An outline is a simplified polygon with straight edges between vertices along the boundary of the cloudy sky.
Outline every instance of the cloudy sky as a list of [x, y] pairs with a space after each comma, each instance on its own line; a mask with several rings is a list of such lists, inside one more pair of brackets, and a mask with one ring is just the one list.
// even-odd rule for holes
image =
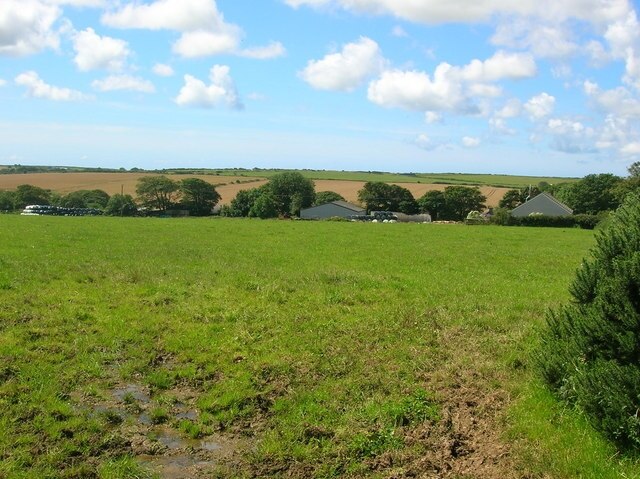
[[0, 0], [0, 164], [48, 164], [115, 167], [261, 167], [432, 172], [461, 172], [577, 176], [600, 172], [625, 173], [628, 165], [640, 159], [640, 27], [634, 2], [622, 0], [118, 0]]

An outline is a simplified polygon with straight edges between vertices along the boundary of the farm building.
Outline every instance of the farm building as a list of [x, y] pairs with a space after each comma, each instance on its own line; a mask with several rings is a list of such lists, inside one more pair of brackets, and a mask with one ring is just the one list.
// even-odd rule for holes
[[533, 214], [540, 214], [548, 216], [569, 216], [573, 214], [573, 210], [562, 203], [549, 194], [545, 193], [541, 193], [525, 203], [517, 207], [511, 211], [511, 215], [515, 217], [524, 217]]
[[333, 217], [341, 217], [346, 218], [355, 215], [362, 215], [366, 214], [366, 210], [359, 206], [343, 201], [335, 201], [325, 204], [316, 206], [301, 210], [300, 215], [301, 219], [325, 219]]

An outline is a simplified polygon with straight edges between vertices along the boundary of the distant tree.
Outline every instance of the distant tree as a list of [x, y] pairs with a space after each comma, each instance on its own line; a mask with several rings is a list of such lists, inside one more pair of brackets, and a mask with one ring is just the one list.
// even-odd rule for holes
[[203, 216], [210, 215], [214, 207], [220, 200], [220, 196], [213, 185], [201, 179], [195, 178], [188, 178], [180, 181], [180, 191], [182, 196], [181, 203], [189, 210], [192, 215], [199, 216]]
[[78, 190], [61, 197], [56, 203], [60, 206], [71, 208], [96, 208], [101, 209], [105, 208], [109, 200], [109, 195], [102, 190]]
[[476, 210], [480, 211], [485, 209], [485, 204], [486, 198], [477, 187], [453, 186], [447, 186], [444, 191], [446, 210], [447, 215], [450, 215], [450, 219], [457, 221], [463, 220], [471, 210]]
[[15, 210], [15, 192], [11, 191], [6, 191], [0, 190], [0, 211], [6, 212]]
[[233, 217], [245, 217], [249, 216], [250, 211], [257, 199], [263, 192], [266, 189], [263, 187], [240, 190], [232, 201], [222, 209], [221, 214], [222, 216]]
[[381, 182], [367, 182], [364, 186], [358, 193], [358, 200], [365, 205], [367, 211], [386, 211], [401, 212], [407, 214], [415, 214], [419, 209], [418, 204], [409, 190], [400, 186]]
[[298, 215], [301, 208], [305, 208], [311, 206], [315, 199], [315, 189], [313, 181], [304, 177], [301, 173], [295, 172], [283, 172], [275, 175], [270, 179], [266, 186], [276, 201], [278, 214], [282, 216]]
[[258, 195], [249, 212], [248, 217], [255, 217], [264, 219], [271, 218], [277, 218], [280, 213], [279, 208], [281, 207], [281, 203], [273, 194], [270, 190], [265, 190]]
[[315, 206], [321, 205], [335, 201], [345, 201], [345, 198], [341, 195], [335, 192], [331, 191], [324, 191], [316, 193], [315, 200], [313, 204]]
[[629, 177], [634, 178], [639, 178], [640, 176], [640, 161], [635, 161], [637, 162], [632, 163], [628, 168]]
[[104, 210], [104, 214], [111, 216], [134, 216], [137, 212], [137, 207], [133, 199], [130, 195], [116, 194], [111, 196]]
[[616, 189], [622, 182], [622, 178], [609, 173], [605, 174], [594, 174], [588, 175], [576, 182], [566, 184], [556, 192], [558, 199], [566, 204], [573, 209], [575, 214], [589, 214], [594, 215], [604, 211], [608, 211], [616, 209], [620, 204], [621, 200], [616, 193]]
[[161, 211], [165, 211], [169, 209], [175, 204], [179, 187], [178, 183], [165, 176], [147, 176], [139, 179], [136, 188], [136, 193], [143, 206]]
[[420, 210], [423, 212], [428, 212], [434, 220], [446, 220], [461, 221], [465, 219], [469, 212], [474, 211], [481, 211], [485, 209], [485, 204], [486, 198], [477, 187], [453, 186], [447, 186], [444, 191], [429, 191], [419, 199]]
[[502, 208], [513, 209], [538, 195], [541, 191], [539, 187], [534, 186], [530, 186], [525, 188], [519, 189], [512, 189], [507, 191], [499, 203], [499, 207]]
[[436, 190], [432, 190], [426, 192], [418, 201], [420, 212], [430, 214], [433, 220], [443, 220], [446, 215], [446, 210], [445, 212], [446, 204], [443, 191]]
[[51, 191], [32, 185], [24, 184], [17, 187], [15, 191], [14, 202], [14, 209], [22, 209], [28, 205], [49, 205], [51, 200]]

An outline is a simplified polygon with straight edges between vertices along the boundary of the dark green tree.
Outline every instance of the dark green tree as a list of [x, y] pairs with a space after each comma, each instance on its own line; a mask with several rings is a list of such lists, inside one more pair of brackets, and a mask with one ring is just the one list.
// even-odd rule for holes
[[137, 214], [137, 207], [134, 200], [130, 195], [116, 194], [111, 196], [104, 210], [104, 214], [111, 216], [133, 216]]
[[499, 203], [499, 207], [502, 208], [513, 209], [538, 195], [541, 191], [538, 187], [534, 186], [530, 186], [525, 188], [519, 189], [512, 189], [507, 191]]
[[280, 213], [279, 208], [281, 207], [281, 203], [273, 194], [270, 190], [265, 190], [258, 195], [250, 209], [248, 216], [251, 217], [255, 217], [264, 219], [271, 218], [277, 218]]
[[612, 215], [608, 224], [598, 235], [590, 257], [583, 262], [570, 288], [572, 302], [547, 315], [548, 328], [543, 332], [539, 360], [543, 376], [553, 391], [563, 399], [580, 407], [588, 416], [596, 427], [623, 448], [640, 449], [640, 331], [640, 195], [629, 195], [620, 209]]
[[182, 196], [181, 203], [189, 210], [192, 215], [199, 216], [211, 215], [213, 209], [220, 199], [220, 194], [216, 191], [215, 186], [199, 178], [188, 178], [180, 181], [180, 191]]
[[449, 186], [444, 189], [445, 207], [445, 211], [446, 219], [451, 220], [460, 221], [464, 220], [469, 212], [474, 210], [481, 211], [485, 209], [485, 204], [486, 198], [477, 187], [453, 186]]
[[229, 205], [225, 205], [221, 211], [221, 216], [234, 217], [247, 217], [256, 200], [263, 192], [266, 189], [263, 187], [241, 190], [237, 193], [235, 198], [231, 201]]
[[70, 208], [94, 208], [101, 209], [105, 208], [110, 198], [108, 194], [102, 190], [78, 190], [61, 197], [57, 205]]
[[640, 161], [636, 161], [629, 166], [627, 170], [630, 178], [640, 178]]
[[51, 202], [51, 191], [32, 185], [24, 184], [17, 187], [15, 191], [14, 204], [15, 209], [22, 209], [28, 205], [49, 205]]
[[147, 176], [139, 179], [136, 188], [136, 193], [142, 205], [149, 208], [162, 211], [168, 210], [175, 204], [177, 197], [177, 193], [179, 189], [179, 184], [167, 177], [162, 176]]
[[620, 204], [620, 199], [615, 191], [622, 181], [620, 177], [608, 173], [606, 174], [596, 174], [588, 175], [576, 182], [566, 184], [555, 193], [558, 199], [573, 209], [575, 214], [589, 214], [594, 215], [604, 211], [608, 211], [616, 209]]
[[0, 211], [5, 212], [13, 211], [15, 208], [15, 192], [9, 191], [0, 190]]
[[295, 172], [284, 172], [274, 175], [267, 184], [266, 187], [277, 202], [277, 209], [278, 215], [283, 216], [298, 215], [301, 208], [306, 208], [312, 205], [315, 199], [315, 189], [313, 181], [304, 177], [301, 173]]
[[364, 186], [358, 193], [358, 200], [366, 207], [367, 211], [386, 211], [399, 212], [407, 214], [415, 214], [419, 209], [418, 204], [409, 190], [400, 186], [381, 182], [367, 182]]
[[418, 201], [420, 212], [430, 214], [433, 221], [443, 220], [447, 214], [445, 210], [446, 206], [445, 197], [443, 191], [432, 190], [426, 192]]
[[335, 192], [331, 191], [323, 191], [317, 193], [313, 205], [316, 206], [337, 201], [345, 201], [345, 198], [341, 195]]

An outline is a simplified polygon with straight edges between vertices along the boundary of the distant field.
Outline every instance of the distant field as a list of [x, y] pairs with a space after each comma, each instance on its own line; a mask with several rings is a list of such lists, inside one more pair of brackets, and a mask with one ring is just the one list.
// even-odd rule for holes
[[[316, 180], [327, 180], [370, 181], [379, 181], [397, 183], [420, 183], [455, 184], [515, 188], [538, 184], [543, 181], [552, 184], [574, 181], [578, 178], [544, 177], [514, 176], [506, 175], [469, 174], [447, 173], [438, 174], [420, 173], [400, 174], [379, 172], [357, 172], [314, 170], [295, 170], [310, 178]], [[226, 175], [269, 177], [283, 170], [214, 170]]]
[[580, 230], [432, 225], [398, 225], [217, 219], [0, 217], [0, 478], [150, 478], [153, 470], [165, 477], [222, 478], [359, 478], [424, 477], [498, 479], [535, 478], [638, 478], [640, 466], [619, 457], [575, 413], [555, 403], [536, 380], [530, 355], [546, 309], [568, 299], [567, 284], [594, 240], [591, 232]]
[[[22, 184], [30, 184], [62, 193], [83, 189], [101, 189], [110, 194], [121, 193], [135, 195], [135, 187], [139, 178], [150, 175], [150, 173], [77, 173], [37, 173], [0, 175], [0, 189], [13, 189]], [[221, 175], [171, 175], [173, 179], [178, 179], [195, 176], [218, 186], [217, 191], [222, 195], [221, 203], [225, 204], [230, 202], [240, 190], [256, 187], [266, 183], [265, 177], [242, 176], [236, 175], [227, 176]], [[331, 190], [341, 194], [349, 201], [357, 202], [357, 192], [364, 186], [364, 181], [348, 180], [337, 180], [315, 179], [316, 191], [322, 191]], [[397, 182], [396, 184], [405, 187], [411, 191], [414, 197], [418, 198], [431, 189], [442, 190], [448, 185], [412, 182], [406, 183]], [[499, 201], [508, 189], [486, 186], [479, 188], [487, 198], [487, 206], [492, 207], [497, 206]], [[398, 177], [403, 180], [411, 178], [399, 175], [392, 175], [388, 178]]]

